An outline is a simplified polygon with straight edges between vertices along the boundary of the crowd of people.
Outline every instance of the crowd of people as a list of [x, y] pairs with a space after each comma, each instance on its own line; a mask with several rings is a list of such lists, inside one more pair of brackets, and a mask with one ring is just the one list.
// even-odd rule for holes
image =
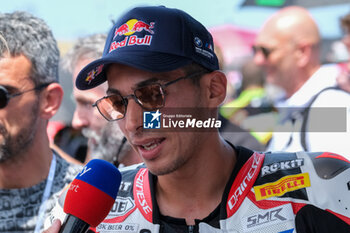
[[[227, 78], [220, 65], [220, 55], [216, 52], [212, 36], [202, 24], [182, 10], [160, 7], [136, 7], [122, 15], [107, 34], [95, 34], [79, 39], [62, 58], [51, 30], [43, 20], [26, 12], [0, 13], [0, 232], [38, 232], [57, 233], [64, 219], [63, 203], [66, 187], [90, 159], [105, 159], [122, 170], [122, 184], [115, 202], [129, 207], [124, 210], [113, 209], [100, 225], [89, 230], [102, 232], [150, 232], [350, 232], [350, 147], [346, 144], [350, 137], [350, 61], [334, 64], [321, 64], [321, 38], [318, 26], [306, 8], [293, 6], [280, 9], [265, 22], [257, 34], [252, 55], [241, 67], [242, 84], [236, 98], [227, 103]], [[60, 65], [71, 74], [73, 94], [76, 105], [70, 126], [87, 139], [87, 149], [71, 156], [65, 149], [65, 145], [50, 141], [47, 128], [50, 120], [60, 108], [64, 92], [59, 82], [58, 71]], [[161, 116], [164, 121], [174, 122], [176, 114], [188, 111], [209, 124], [205, 129], [186, 130], [173, 122], [173, 129], [147, 129], [145, 122], [146, 113], [152, 115], [150, 126]], [[340, 25], [344, 30], [343, 42], [350, 53], [350, 13], [341, 19]], [[266, 88], [266, 84], [277, 86], [281, 93], [278, 98], [272, 98]], [[196, 127], [203, 126], [197, 122]]]

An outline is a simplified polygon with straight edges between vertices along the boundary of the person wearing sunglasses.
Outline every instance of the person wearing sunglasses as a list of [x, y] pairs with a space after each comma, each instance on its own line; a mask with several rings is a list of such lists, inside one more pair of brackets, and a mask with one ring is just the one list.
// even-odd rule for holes
[[334, 64], [321, 65], [321, 37], [316, 23], [308, 11], [302, 7], [292, 6], [281, 9], [270, 17], [259, 32], [253, 47], [255, 63], [263, 68], [266, 74], [267, 83], [273, 84], [283, 89], [285, 97], [276, 104], [280, 114], [278, 122], [274, 128], [274, 133], [267, 149], [273, 151], [297, 151], [302, 150], [314, 152], [319, 151], [330, 151], [341, 154], [350, 159], [350, 148], [346, 142], [350, 136], [350, 112], [349, 107], [350, 95], [337, 87], [336, 77], [339, 73], [339, 67]]
[[[98, 232], [135, 232], [139, 233], [210, 232], [294, 232], [296, 227], [297, 233], [310, 232], [308, 227], [322, 230], [316, 232], [347, 232], [350, 228], [350, 209], [343, 208], [350, 205], [348, 185], [350, 174], [350, 163], [341, 156], [328, 153], [259, 153], [240, 146], [230, 144], [221, 137], [216, 126], [220, 126], [214, 116], [218, 114], [218, 107], [226, 98], [226, 77], [219, 69], [218, 61], [213, 49], [212, 36], [203, 25], [182, 10], [160, 7], [135, 7], [121, 16], [109, 33], [102, 58], [95, 60], [83, 68], [78, 75], [75, 86], [82, 90], [89, 90], [107, 81], [108, 87], [106, 95], [93, 104], [108, 121], [117, 122], [128, 141], [143, 159], [144, 164], [128, 167], [122, 170], [122, 182], [115, 205], [104, 220], [97, 227], [89, 229]], [[195, 126], [181, 127], [182, 123], [172, 127], [157, 123], [159, 118], [174, 122], [183, 116], [191, 118], [190, 114], [185, 114], [187, 110], [194, 114], [199, 113], [193, 121]], [[46, 233], [59, 232], [60, 221], [54, 221], [53, 225], [47, 229]], [[199, 120], [207, 118], [207, 126], [204, 131]], [[52, 216], [59, 216], [60, 208], [59, 203], [55, 211]], [[337, 168], [328, 165], [333, 162]], [[209, 122], [214, 122], [211, 129]], [[330, 171], [340, 172], [336, 175]]]
[[[78, 155], [82, 158], [82, 162], [86, 163], [91, 159], [104, 159], [117, 165], [128, 166], [136, 163], [140, 163], [141, 159], [125, 140], [116, 123], [108, 123], [105, 119], [93, 105], [95, 101], [104, 96], [107, 89], [107, 84], [103, 84], [88, 91], [82, 91], [73, 86], [73, 94], [75, 102], [75, 107], [73, 117], [71, 123], [72, 127], [76, 130], [80, 130], [84, 137], [88, 138], [87, 147], [87, 153], [83, 155]], [[74, 83], [78, 74], [81, 69], [94, 60], [102, 56], [104, 46], [107, 36], [106, 34], [93, 34], [86, 37], [80, 38], [67, 53], [62, 60], [63, 68], [68, 71], [72, 76], [73, 83]], [[120, 154], [116, 152], [120, 150]]]
[[74, 177], [79, 172], [80, 166], [68, 164], [63, 158], [51, 149], [47, 131], [48, 120], [57, 112], [64, 92], [58, 82], [58, 72], [59, 52], [56, 41], [53, 36], [51, 31], [43, 20], [25, 12], [15, 12], [11, 13], [0, 13], [0, 42], [1, 46], [0, 61], [0, 232], [41, 232], [44, 220], [54, 204], [55, 197]]
[[348, 55], [347, 60], [340, 63], [339, 64], [341, 71], [337, 78], [337, 82], [340, 87], [344, 90], [350, 93], [350, 13], [345, 14], [340, 20], [340, 25], [344, 34], [343, 33], [342, 41], [347, 51], [346, 51]]

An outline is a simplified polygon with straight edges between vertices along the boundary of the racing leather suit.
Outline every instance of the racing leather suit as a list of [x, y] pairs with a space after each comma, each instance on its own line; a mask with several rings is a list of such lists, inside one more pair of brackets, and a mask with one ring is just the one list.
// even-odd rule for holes
[[[350, 232], [350, 162], [341, 156], [331, 153], [308, 153], [304, 152], [290, 153], [257, 153], [242, 147], [234, 147], [237, 153], [237, 163], [223, 194], [221, 203], [210, 215], [203, 219], [197, 220], [195, 225], [187, 226], [185, 220], [161, 215], [155, 197], [155, 184], [158, 178], [151, 174], [144, 165], [132, 166], [122, 171], [122, 182], [115, 204], [106, 219], [98, 227], [89, 230], [97, 232], [109, 232], [152, 233], [161, 232], [172, 233], [179, 232], [224, 233], [247, 232], [276, 233]], [[52, 213], [51, 220], [60, 216], [62, 221], [63, 215], [61, 204], [56, 206]]]

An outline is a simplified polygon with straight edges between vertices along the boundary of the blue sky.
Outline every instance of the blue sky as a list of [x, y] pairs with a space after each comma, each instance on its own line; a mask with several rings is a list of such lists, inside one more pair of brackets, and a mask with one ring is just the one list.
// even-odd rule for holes
[[[24, 10], [42, 18], [49, 24], [58, 40], [73, 40], [79, 37], [99, 32], [107, 32], [112, 25], [111, 20], [115, 19], [128, 9], [138, 5], [164, 5], [168, 7], [175, 7], [186, 11], [209, 28], [215, 26], [229, 23], [253, 29], [258, 29], [266, 18], [275, 11], [271, 9], [251, 7], [240, 8], [239, 5], [243, 0], [129, 0], [125, 1], [117, 0], [19, 0], [7, 1], [2, 1], [1, 8], [1, 12], [11, 12], [15, 10]], [[350, 11], [350, 3], [345, 5], [329, 6], [326, 8], [314, 8], [310, 10], [316, 21], [320, 27], [321, 33], [324, 37], [332, 38], [341, 36], [341, 32], [339, 26], [339, 18]]]

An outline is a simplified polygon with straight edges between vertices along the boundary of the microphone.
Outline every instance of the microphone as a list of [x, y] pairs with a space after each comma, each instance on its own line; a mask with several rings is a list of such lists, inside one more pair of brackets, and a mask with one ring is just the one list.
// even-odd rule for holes
[[59, 232], [62, 233], [85, 233], [90, 227], [95, 227], [103, 221], [111, 209], [115, 201], [121, 181], [121, 174], [115, 166], [105, 160], [93, 159], [88, 162], [82, 170], [71, 183], [67, 192], [63, 210], [67, 215], [63, 223]]

